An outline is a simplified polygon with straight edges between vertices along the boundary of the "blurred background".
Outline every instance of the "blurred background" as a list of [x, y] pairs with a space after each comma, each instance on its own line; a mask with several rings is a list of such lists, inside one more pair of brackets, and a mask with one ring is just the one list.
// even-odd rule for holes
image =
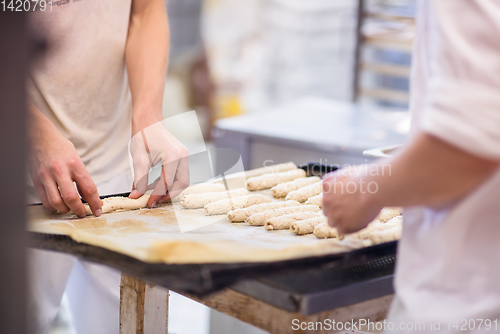
[[208, 136], [211, 128], [217, 119], [248, 113], [285, 104], [306, 96], [312, 96], [403, 109], [408, 107], [408, 81], [411, 59], [411, 48], [415, 24], [416, 0], [308, 0], [247, 0], [243, 2], [235, 0], [167, 0], [171, 34], [170, 67], [165, 91], [164, 108], [165, 117], [191, 109], [195, 109], [204, 126], [204, 131]]

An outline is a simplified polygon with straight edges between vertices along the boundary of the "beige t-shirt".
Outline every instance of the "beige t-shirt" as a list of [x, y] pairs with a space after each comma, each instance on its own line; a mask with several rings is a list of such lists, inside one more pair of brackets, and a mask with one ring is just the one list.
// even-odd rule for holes
[[31, 22], [35, 29], [42, 32], [48, 40], [49, 48], [43, 58], [39, 60], [32, 70], [28, 82], [28, 93], [31, 100], [42, 113], [55, 125], [59, 132], [72, 142], [96, 184], [109, 180], [113, 176], [129, 168], [128, 153], [128, 144], [131, 132], [131, 99], [125, 65], [125, 48], [129, 24], [131, 0], [71, 0], [54, 2], [53, 10], [38, 11], [31, 14]]

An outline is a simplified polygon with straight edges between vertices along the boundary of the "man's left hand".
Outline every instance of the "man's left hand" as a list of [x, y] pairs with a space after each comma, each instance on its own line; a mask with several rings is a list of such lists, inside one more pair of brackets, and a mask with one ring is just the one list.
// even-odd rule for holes
[[150, 168], [160, 163], [162, 166], [161, 175], [157, 182], [148, 202], [148, 207], [154, 207], [156, 203], [161, 203], [172, 199], [189, 186], [190, 179], [188, 159], [189, 153], [186, 147], [181, 143], [169, 132], [164, 128], [163, 121], [159, 120], [146, 127], [138, 122], [133, 122], [133, 136], [131, 140], [130, 149], [133, 161], [134, 175], [133, 189], [129, 198], [137, 198], [143, 195], [148, 186], [148, 173]]

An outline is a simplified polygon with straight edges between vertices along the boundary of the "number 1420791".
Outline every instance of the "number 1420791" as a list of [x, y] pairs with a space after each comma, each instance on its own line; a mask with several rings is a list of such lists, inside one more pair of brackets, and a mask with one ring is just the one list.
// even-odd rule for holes
[[0, 0], [0, 9], [5, 12], [6, 11], [17, 12], [40, 11], [46, 11], [44, 10], [52, 11], [52, 0]]

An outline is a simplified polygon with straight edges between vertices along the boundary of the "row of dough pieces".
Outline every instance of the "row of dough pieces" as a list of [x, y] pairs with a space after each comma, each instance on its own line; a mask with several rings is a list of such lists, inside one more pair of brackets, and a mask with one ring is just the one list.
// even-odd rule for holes
[[[272, 195], [278, 198], [287, 197], [285, 202], [270, 203], [272, 198], [262, 195], [248, 195], [248, 190], [243, 188], [225, 192], [223, 185], [213, 184], [202, 184], [188, 188], [180, 197], [181, 206], [192, 209], [203, 207], [206, 215], [227, 214], [230, 221], [235, 222], [245, 222], [253, 226], [263, 226], [268, 230], [288, 229], [298, 235], [308, 234], [312, 233], [319, 238], [342, 238], [334, 228], [329, 227], [326, 217], [320, 213], [322, 202], [322, 183], [319, 177], [305, 177], [304, 170], [286, 172], [263, 175], [259, 177], [250, 178], [247, 182], [248, 189], [263, 189], [271, 187]], [[386, 208], [380, 213], [379, 217], [366, 228], [358, 233], [348, 236], [352, 238], [358, 238], [376, 243], [398, 239], [400, 235], [402, 219], [400, 208]], [[279, 183], [284, 180], [296, 177], [290, 181]], [[305, 202], [305, 206], [298, 203]]]
[[[252, 226], [264, 226], [265, 229], [270, 231], [287, 229], [298, 235], [312, 234], [319, 238], [332, 238], [343, 239], [344, 236], [340, 235], [335, 228], [330, 227], [327, 222], [327, 218], [323, 215], [319, 206], [313, 205], [300, 205], [299, 202], [293, 200], [277, 203], [267, 203], [255, 205], [242, 209], [231, 210], [227, 215], [229, 220], [234, 223], [243, 222], [247, 223]], [[380, 213], [377, 218], [364, 229], [356, 233], [349, 235], [348, 238], [367, 240], [371, 243], [380, 243], [399, 239], [402, 227], [401, 208], [384, 208]]]
[[[211, 183], [200, 184], [189, 187], [182, 193], [177, 198], [185, 208], [195, 209], [203, 207], [206, 215], [228, 214], [228, 218], [232, 221], [246, 221], [252, 226], [263, 226], [268, 230], [289, 229], [298, 235], [312, 233], [320, 238], [336, 238], [340, 237], [335, 229], [329, 227], [326, 222], [326, 218], [319, 212], [322, 202], [322, 183], [319, 177], [305, 177], [305, 171], [298, 169], [294, 164], [289, 163], [275, 166], [277, 173], [271, 173], [249, 178], [247, 182], [247, 189], [258, 190], [270, 188], [273, 196], [278, 198], [285, 197], [286, 202], [272, 203], [269, 197], [262, 195], [248, 195], [248, 190], [243, 188], [229, 191], [221, 184]], [[401, 217], [394, 217], [400, 214], [400, 210], [387, 208], [381, 212], [381, 217], [398, 218], [389, 224], [384, 224], [391, 219], [377, 219], [365, 229], [357, 233], [356, 237], [367, 239], [379, 236], [393, 240], [398, 238], [401, 230]], [[103, 205], [103, 213], [119, 210], [130, 210], [147, 206], [148, 195], [135, 200], [115, 197], [105, 199]], [[240, 215], [248, 215], [245, 219], [240, 220]], [[87, 206], [87, 213], [90, 214], [90, 210]], [[299, 202], [307, 202], [301, 206]], [[291, 169], [280, 172], [283, 169]], [[375, 240], [371, 240], [375, 242], [382, 242]]]
[[252, 177], [247, 180], [247, 189], [242, 188], [229, 191], [225, 191], [225, 187], [221, 184], [199, 184], [188, 188], [178, 196], [179, 201], [182, 206], [189, 209], [204, 208], [206, 215], [211, 215], [224, 214], [232, 210], [258, 204], [272, 202], [269, 197], [262, 195], [248, 195], [248, 190], [259, 190], [271, 188], [271, 191], [274, 197], [279, 198], [285, 197], [286, 200], [292, 200], [300, 202], [305, 202], [311, 198], [310, 204], [317, 205], [323, 201], [320, 195], [322, 191], [322, 183], [319, 177], [315, 176], [311, 177], [306, 177], [305, 171], [301, 169], [295, 169], [289, 171], [260, 175], [262, 176]]
[[[132, 199], [125, 197], [110, 197], [103, 199], [102, 213], [108, 213], [116, 211], [121, 211], [134, 210], [146, 207], [150, 195], [145, 195], [137, 199]], [[292, 162], [285, 163], [269, 166], [259, 168], [244, 172], [246, 175], [253, 176], [266, 175], [264, 174], [275, 175], [278, 173], [289, 171], [298, 170], [298, 167]], [[222, 184], [214, 183], [204, 183], [195, 185], [189, 187], [173, 200], [176, 202], [180, 201], [185, 195], [192, 194], [198, 194], [210, 192], [223, 192], [226, 190]], [[89, 205], [85, 203], [84, 205], [87, 215], [93, 215]], [[223, 196], [223, 198], [227, 198], [227, 196]]]

